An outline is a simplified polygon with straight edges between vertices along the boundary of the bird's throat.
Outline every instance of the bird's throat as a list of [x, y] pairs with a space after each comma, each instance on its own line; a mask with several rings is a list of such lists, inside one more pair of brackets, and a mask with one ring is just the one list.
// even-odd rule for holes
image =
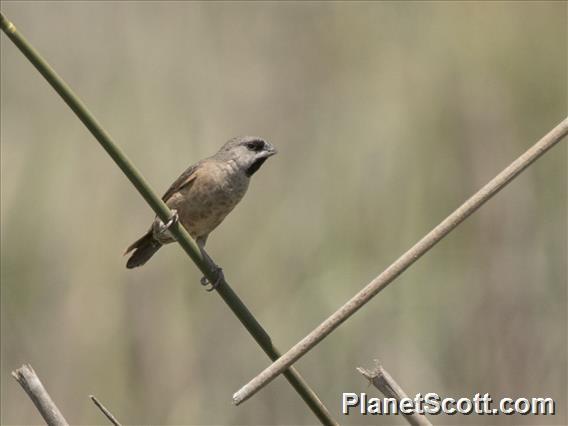
[[267, 157], [263, 157], [258, 159], [253, 162], [251, 166], [246, 170], [246, 174], [249, 178], [250, 177], [258, 170], [267, 159]]

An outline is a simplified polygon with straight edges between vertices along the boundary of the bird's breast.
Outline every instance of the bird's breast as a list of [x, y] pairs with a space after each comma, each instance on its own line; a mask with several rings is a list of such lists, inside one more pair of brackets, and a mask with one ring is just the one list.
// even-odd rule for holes
[[210, 198], [214, 201], [221, 203], [238, 203], [245, 193], [248, 188], [249, 178], [243, 173], [239, 171], [234, 162], [212, 163], [197, 179], [202, 181], [205, 188], [203, 192], [206, 198]]
[[247, 191], [249, 180], [244, 173], [240, 173], [229, 164], [206, 164], [196, 172], [196, 177], [192, 184], [173, 197], [170, 207], [177, 209], [181, 221], [184, 226], [194, 238], [206, 235], [219, 225], [242, 198]]

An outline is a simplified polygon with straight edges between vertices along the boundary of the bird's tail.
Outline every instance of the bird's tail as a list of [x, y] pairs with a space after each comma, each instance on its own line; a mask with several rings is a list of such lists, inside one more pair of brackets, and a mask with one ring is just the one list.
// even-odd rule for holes
[[127, 262], [126, 267], [130, 269], [143, 265], [159, 250], [162, 245], [161, 243], [154, 239], [152, 230], [149, 230], [146, 234], [129, 246], [126, 250], [124, 256], [134, 250]]

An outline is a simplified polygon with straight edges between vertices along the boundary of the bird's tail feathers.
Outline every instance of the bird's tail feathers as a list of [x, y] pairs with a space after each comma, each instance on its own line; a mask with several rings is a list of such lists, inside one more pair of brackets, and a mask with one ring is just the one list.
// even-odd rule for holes
[[127, 248], [124, 254], [125, 255], [133, 251], [133, 252], [127, 262], [126, 267], [130, 269], [143, 265], [158, 251], [162, 244], [156, 240], [153, 236], [152, 230], [149, 230], [147, 233], [137, 240]]

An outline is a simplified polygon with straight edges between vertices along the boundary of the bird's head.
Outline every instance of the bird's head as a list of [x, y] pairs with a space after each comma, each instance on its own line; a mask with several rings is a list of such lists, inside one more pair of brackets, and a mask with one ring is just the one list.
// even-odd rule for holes
[[247, 136], [233, 138], [224, 144], [215, 156], [218, 159], [226, 161], [234, 160], [240, 170], [243, 170], [248, 177], [252, 176], [270, 156], [274, 155], [278, 152], [271, 144], [259, 137]]

